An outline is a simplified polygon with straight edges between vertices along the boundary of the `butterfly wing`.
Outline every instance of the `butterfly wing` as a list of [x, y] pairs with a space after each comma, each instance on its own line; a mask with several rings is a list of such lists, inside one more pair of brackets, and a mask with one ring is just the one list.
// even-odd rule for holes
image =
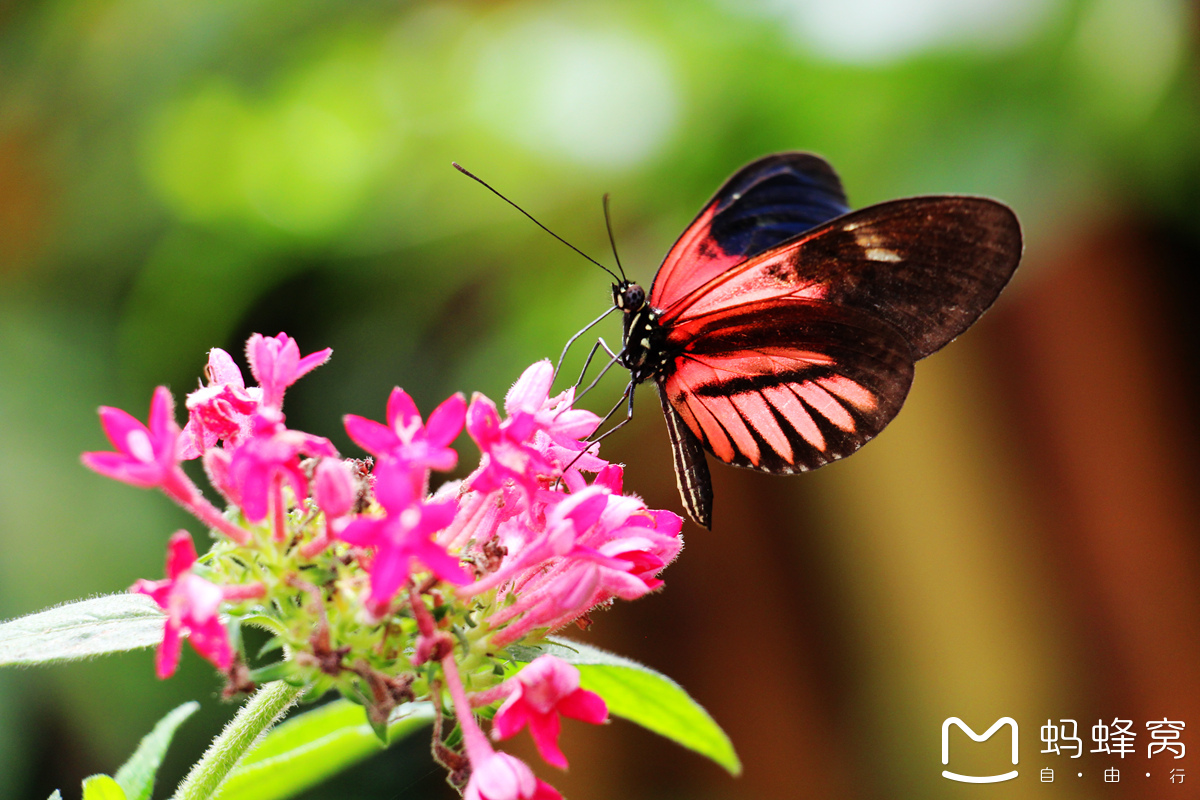
[[715, 194], [669, 252], [659, 270], [651, 289], [650, 304], [657, 308], [665, 308], [730, 268], [849, 210], [839, 179], [831, 166], [821, 158], [807, 153], [790, 152], [768, 156], [751, 163], [734, 174]]
[[811, 299], [874, 315], [899, 330], [910, 343], [918, 360], [936, 351], [968, 328], [994, 301], [1017, 267], [1022, 249], [1020, 225], [1009, 207], [985, 198], [958, 196], [908, 198], [880, 204], [835, 218], [775, 248], [725, 268], [663, 308], [663, 325], [676, 327], [677, 338], [687, 340], [688, 321], [726, 312], [743, 305], [785, 299]]
[[689, 428], [668, 400], [663, 386], [660, 382], [658, 389], [672, 448], [678, 490], [686, 508], [693, 520], [703, 527], [711, 530], [711, 520], [713, 493], [703, 444]]
[[673, 363], [658, 379], [674, 453], [681, 494], [691, 517], [707, 528], [711, 519], [711, 492], [703, 449], [729, 464], [780, 474], [812, 469], [852, 453], [882, 430], [901, 408], [911, 383], [914, 362], [936, 351], [968, 328], [994, 301], [1019, 263], [1022, 248], [1020, 226], [1008, 206], [983, 198], [950, 196], [903, 199], [849, 213], [841, 186], [831, 166], [813, 155], [790, 153], [760, 159], [737, 172], [713, 197], [669, 252], [654, 281], [648, 302], [658, 311]]
[[[778, 474], [788, 474], [813, 469], [852, 453], [882, 430], [901, 408], [913, 378], [913, 352], [902, 333], [873, 315], [817, 300], [789, 299], [745, 304], [688, 323], [688, 341], [672, 363], [673, 370], [659, 381], [660, 391], [696, 442], [727, 464]], [[691, 515], [702, 524], [710, 517], [711, 491], [688, 489], [697, 472], [679, 472], [681, 493]], [[687, 449], [687, 440], [671, 431], [678, 471], [697, 460]]]

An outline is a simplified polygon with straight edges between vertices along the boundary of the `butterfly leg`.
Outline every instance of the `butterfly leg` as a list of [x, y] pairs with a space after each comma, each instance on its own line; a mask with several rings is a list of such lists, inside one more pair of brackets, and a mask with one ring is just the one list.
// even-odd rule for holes
[[598, 349], [603, 348], [612, 359], [616, 359], [618, 356], [612, 352], [602, 337], [599, 337], [597, 341], [592, 347], [585, 361], [579, 377], [572, 388], [578, 388], [582, 383], [593, 359]]
[[600, 382], [604, 376], [614, 365], [618, 363], [624, 351], [614, 353], [601, 336], [593, 347], [585, 363], [579, 379], [573, 388], [576, 388], [583, 383], [584, 378], [597, 349], [602, 348], [610, 356], [610, 360], [586, 388], [575, 396], [575, 402], [577, 402]]
[[615, 310], [617, 310], [614, 305], [571, 337], [566, 344], [559, 358], [554, 371], [555, 378], [561, 369], [565, 357], [571, 346], [585, 333], [599, 323]]
[[597, 438], [589, 441], [592, 442], [598, 442], [610, 433], [626, 423], [632, 417], [633, 407], [634, 388], [635, 384], [631, 381], [627, 386], [624, 392], [613, 407], [610, 410], [600, 421], [597, 426], [597, 430], [607, 423], [622, 405], [628, 402], [628, 408], [626, 418], [617, 424], [614, 428]]
[[622, 396], [609, 412], [598, 422], [597, 429], [603, 426], [617, 411], [621, 406], [627, 402], [627, 416], [607, 431], [595, 438], [588, 441], [586, 446], [561, 470], [564, 474], [573, 467], [576, 462], [596, 444], [629, 422], [633, 415], [634, 391], [635, 385], [632, 380], [627, 386]]

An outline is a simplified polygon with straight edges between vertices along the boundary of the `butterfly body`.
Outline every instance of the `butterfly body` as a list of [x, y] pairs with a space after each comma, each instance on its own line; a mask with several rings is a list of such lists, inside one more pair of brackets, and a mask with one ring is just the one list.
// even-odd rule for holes
[[673, 354], [670, 349], [665, 330], [659, 321], [662, 312], [646, 303], [644, 290], [636, 283], [624, 281], [613, 286], [614, 302], [617, 308], [623, 311], [623, 345], [618, 362], [628, 370], [635, 385], [670, 369], [673, 361]]
[[778, 474], [806, 471], [844, 457], [878, 434], [900, 409], [912, 381], [914, 362], [939, 349], [967, 328], [993, 302], [1017, 266], [1021, 251], [1020, 225], [1007, 206], [984, 198], [953, 196], [908, 198], [850, 212], [835, 171], [822, 159], [806, 153], [781, 153], [755, 161], [733, 175], [718, 191], [668, 253], [648, 294], [629, 280], [613, 285], [614, 304], [624, 315], [623, 347], [617, 357], [635, 385], [653, 378], [663, 404], [683, 503], [696, 523], [711, 528], [712, 493], [704, 452], [732, 465]]

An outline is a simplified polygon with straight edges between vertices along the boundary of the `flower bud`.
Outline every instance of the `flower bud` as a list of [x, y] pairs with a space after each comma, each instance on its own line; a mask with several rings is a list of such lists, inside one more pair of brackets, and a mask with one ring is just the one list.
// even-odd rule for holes
[[354, 506], [356, 497], [355, 482], [350, 468], [344, 461], [326, 458], [320, 461], [315, 472], [313, 494], [316, 504], [330, 518], [340, 517], [350, 512]]

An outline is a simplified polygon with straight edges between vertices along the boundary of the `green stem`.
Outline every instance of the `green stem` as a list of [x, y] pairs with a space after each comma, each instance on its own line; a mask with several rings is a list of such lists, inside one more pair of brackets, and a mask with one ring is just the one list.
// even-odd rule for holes
[[212, 743], [199, 761], [195, 764], [176, 791], [173, 800], [207, 800], [215, 796], [219, 788], [241, 759], [299, 697], [305, 691], [303, 687], [294, 687], [281, 680], [262, 686], [247, 702]]

